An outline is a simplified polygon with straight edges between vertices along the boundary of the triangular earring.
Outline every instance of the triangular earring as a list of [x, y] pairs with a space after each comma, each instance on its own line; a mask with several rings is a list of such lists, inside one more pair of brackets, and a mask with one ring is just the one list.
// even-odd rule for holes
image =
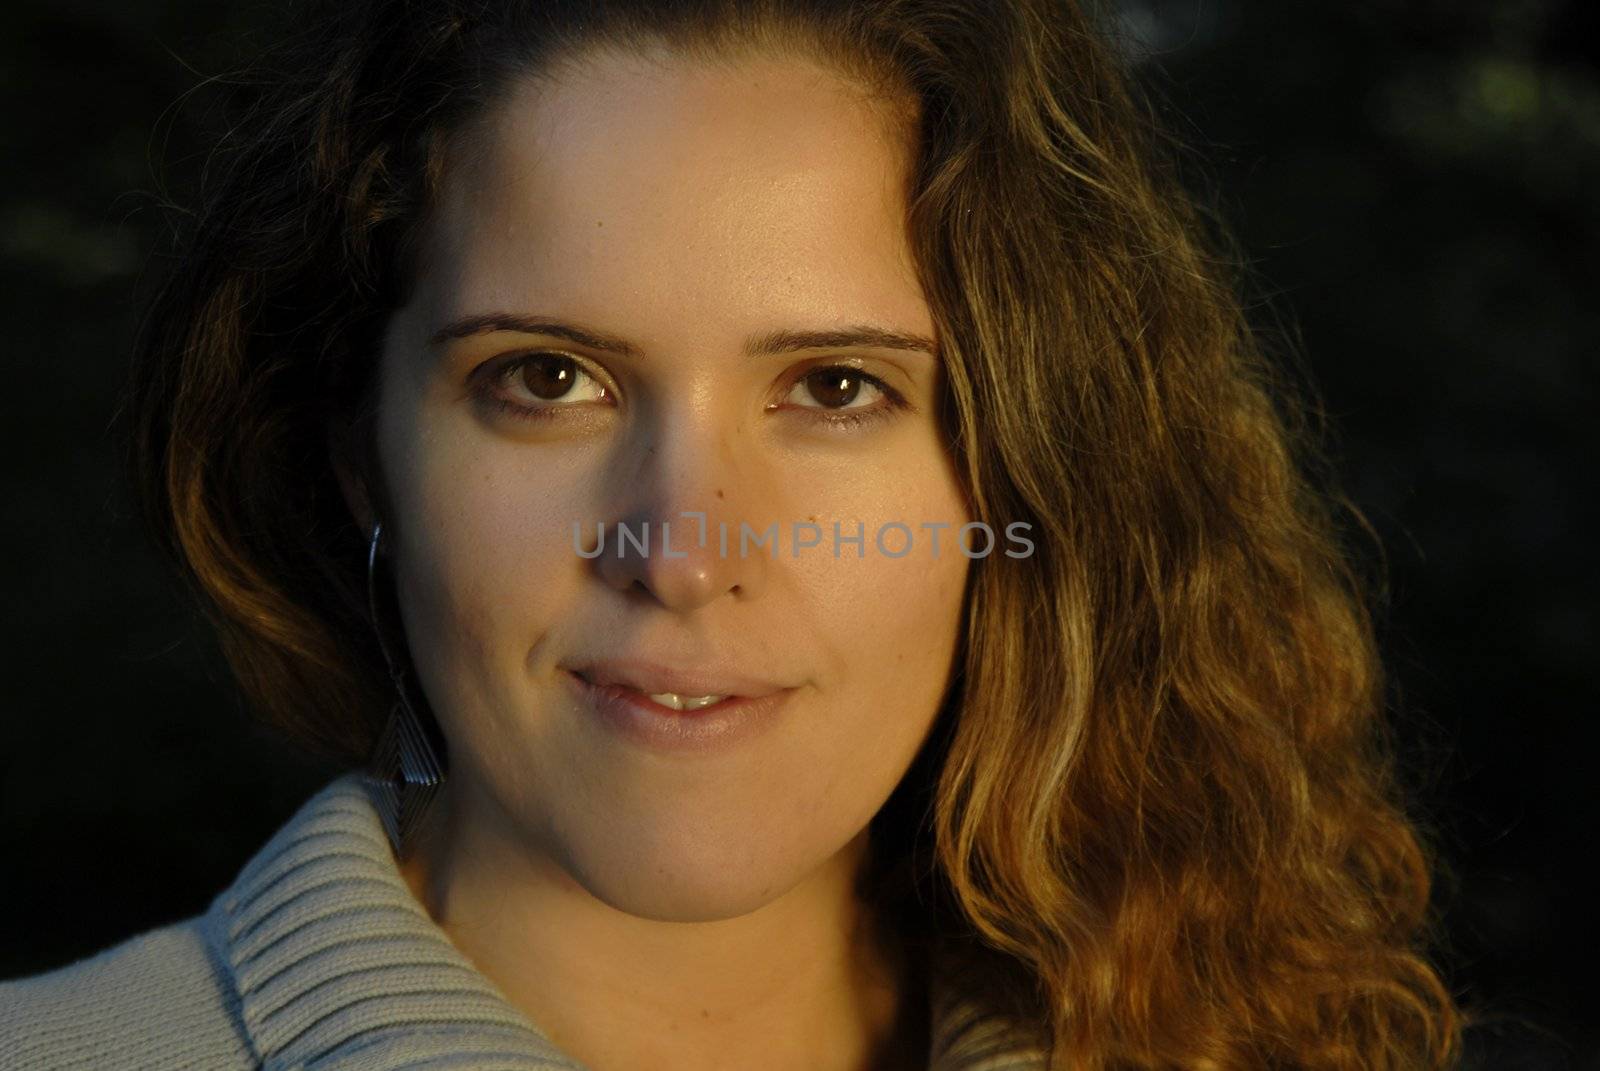
[[434, 800], [443, 778], [435, 753], [410, 706], [402, 701], [395, 704], [369, 758], [366, 780], [397, 859], [404, 860], [409, 854], [423, 815]]
[[370, 753], [364, 778], [398, 860], [405, 860], [413, 846], [416, 833], [445, 776], [439, 754], [406, 694], [403, 675], [389, 652], [376, 606], [374, 573], [382, 527], [380, 522], [374, 528], [369, 548], [368, 571], [369, 612], [398, 697]]

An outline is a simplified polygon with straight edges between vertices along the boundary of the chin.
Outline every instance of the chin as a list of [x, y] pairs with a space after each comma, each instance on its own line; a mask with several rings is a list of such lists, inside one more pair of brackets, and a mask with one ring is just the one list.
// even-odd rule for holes
[[[787, 893], [825, 861], [821, 858], [810, 863], [794, 859], [763, 858], [752, 863], [749, 853], [737, 850], [705, 853], [657, 847], [636, 852], [627, 850], [627, 843], [614, 840], [595, 853], [577, 853], [569, 867], [572, 877], [594, 897], [617, 910], [636, 917], [660, 921], [709, 922], [739, 917], [756, 911]], [[731, 856], [740, 857], [737, 866]]]

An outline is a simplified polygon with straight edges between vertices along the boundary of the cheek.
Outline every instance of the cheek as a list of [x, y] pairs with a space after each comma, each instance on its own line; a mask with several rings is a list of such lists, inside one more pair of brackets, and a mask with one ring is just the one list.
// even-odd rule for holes
[[[972, 563], [959, 550], [956, 533], [968, 519], [961, 489], [947, 460], [931, 446], [861, 468], [855, 480], [831, 480], [810, 490], [809, 503], [817, 508], [803, 511], [799, 519], [813, 521], [823, 530], [822, 545], [802, 552], [800, 582], [840, 661], [835, 672], [852, 690], [873, 695], [897, 708], [926, 709], [937, 704], [953, 661], [967, 577]], [[864, 535], [862, 548], [841, 541], [835, 558], [834, 525], [837, 521], [842, 536]]]
[[[898, 560], [881, 554], [873, 543], [869, 525], [867, 557], [834, 563], [833, 621], [851, 661], [850, 674], [886, 695], [921, 696], [938, 693], [950, 666], [959, 625], [963, 591], [970, 563], [950, 544], [954, 525], [942, 533], [938, 558], [931, 556], [931, 533], [914, 527], [913, 552]], [[902, 540], [903, 533], [893, 532], [885, 540]]]
[[442, 689], [441, 704], [454, 709], [516, 704], [516, 696], [478, 694], [485, 689], [509, 688], [521, 679], [527, 652], [572, 598], [579, 559], [572, 549], [571, 518], [585, 515], [591, 481], [581, 460], [567, 450], [556, 463], [539, 448], [508, 448], [445, 417], [414, 435], [397, 437], [411, 446], [393, 452], [396, 507], [405, 521], [405, 575], [408, 629], [418, 661], [432, 664], [427, 674]]
[[[847, 813], [850, 829], [865, 823], [893, 790], [932, 728], [954, 668], [968, 561], [943, 538], [937, 560], [917, 522], [945, 517], [895, 515], [920, 537], [905, 558], [890, 558], [879, 553], [873, 542], [873, 523], [867, 522], [866, 557], [855, 558], [853, 548], [845, 548], [837, 561], [826, 552], [808, 578], [817, 646], [830, 652], [829, 675], [818, 680], [819, 729], [797, 747], [793, 769], [809, 773], [797, 780], [795, 822], [817, 822], [817, 815]], [[840, 526], [853, 532], [853, 523]]]

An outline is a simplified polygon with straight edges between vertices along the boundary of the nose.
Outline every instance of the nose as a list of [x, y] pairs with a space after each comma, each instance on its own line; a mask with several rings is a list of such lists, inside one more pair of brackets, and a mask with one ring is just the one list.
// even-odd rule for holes
[[[618, 484], [628, 488], [623, 507], [601, 533], [592, 525], [585, 534], [589, 553], [600, 549], [592, 562], [602, 579], [617, 591], [643, 593], [671, 611], [690, 612], [727, 595], [743, 600], [755, 597], [764, 589], [777, 541], [757, 542], [770, 531], [770, 520], [762, 523], [744, 511], [752, 502], [743, 489], [752, 485], [749, 459], [741, 459], [730, 434], [698, 434], [692, 429], [680, 429], [679, 434], [654, 436]], [[749, 525], [750, 535], [741, 540], [741, 524]]]

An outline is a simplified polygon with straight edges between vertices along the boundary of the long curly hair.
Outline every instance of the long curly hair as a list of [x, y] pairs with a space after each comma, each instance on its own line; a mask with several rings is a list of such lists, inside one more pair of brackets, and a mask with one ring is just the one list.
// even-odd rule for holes
[[327, 421], [370, 421], [380, 332], [411, 284], [417, 234], [451, 145], [519, 78], [536, 77], [592, 48], [665, 46], [706, 62], [757, 49], [805, 56], [907, 106], [909, 236], [949, 371], [941, 420], [979, 521], [1033, 524], [1036, 553], [973, 562], [956, 680], [931, 738], [872, 826], [872, 856], [862, 886], [914, 947], [940, 949], [975, 1000], [1038, 1028], [1054, 1069], [1433, 1068], [1457, 1061], [1462, 1017], [1427, 953], [1431, 860], [1405, 808], [1384, 726], [1384, 682], [1372, 626], [1374, 590], [1346, 547], [1347, 519], [1372, 530], [1329, 478], [1320, 411], [1244, 318], [1242, 261], [1210, 208], [1178, 179], [1175, 146], [1092, 13], [1067, 0], [345, 0], [297, 10], [271, 50], [242, 78], [243, 105], [217, 152], [139, 332], [127, 406], [132, 474], [153, 532], [212, 620], [245, 695], [262, 718], [314, 752], [359, 763], [387, 709], [389, 682], [365, 614], [364, 546], [332, 474]]

